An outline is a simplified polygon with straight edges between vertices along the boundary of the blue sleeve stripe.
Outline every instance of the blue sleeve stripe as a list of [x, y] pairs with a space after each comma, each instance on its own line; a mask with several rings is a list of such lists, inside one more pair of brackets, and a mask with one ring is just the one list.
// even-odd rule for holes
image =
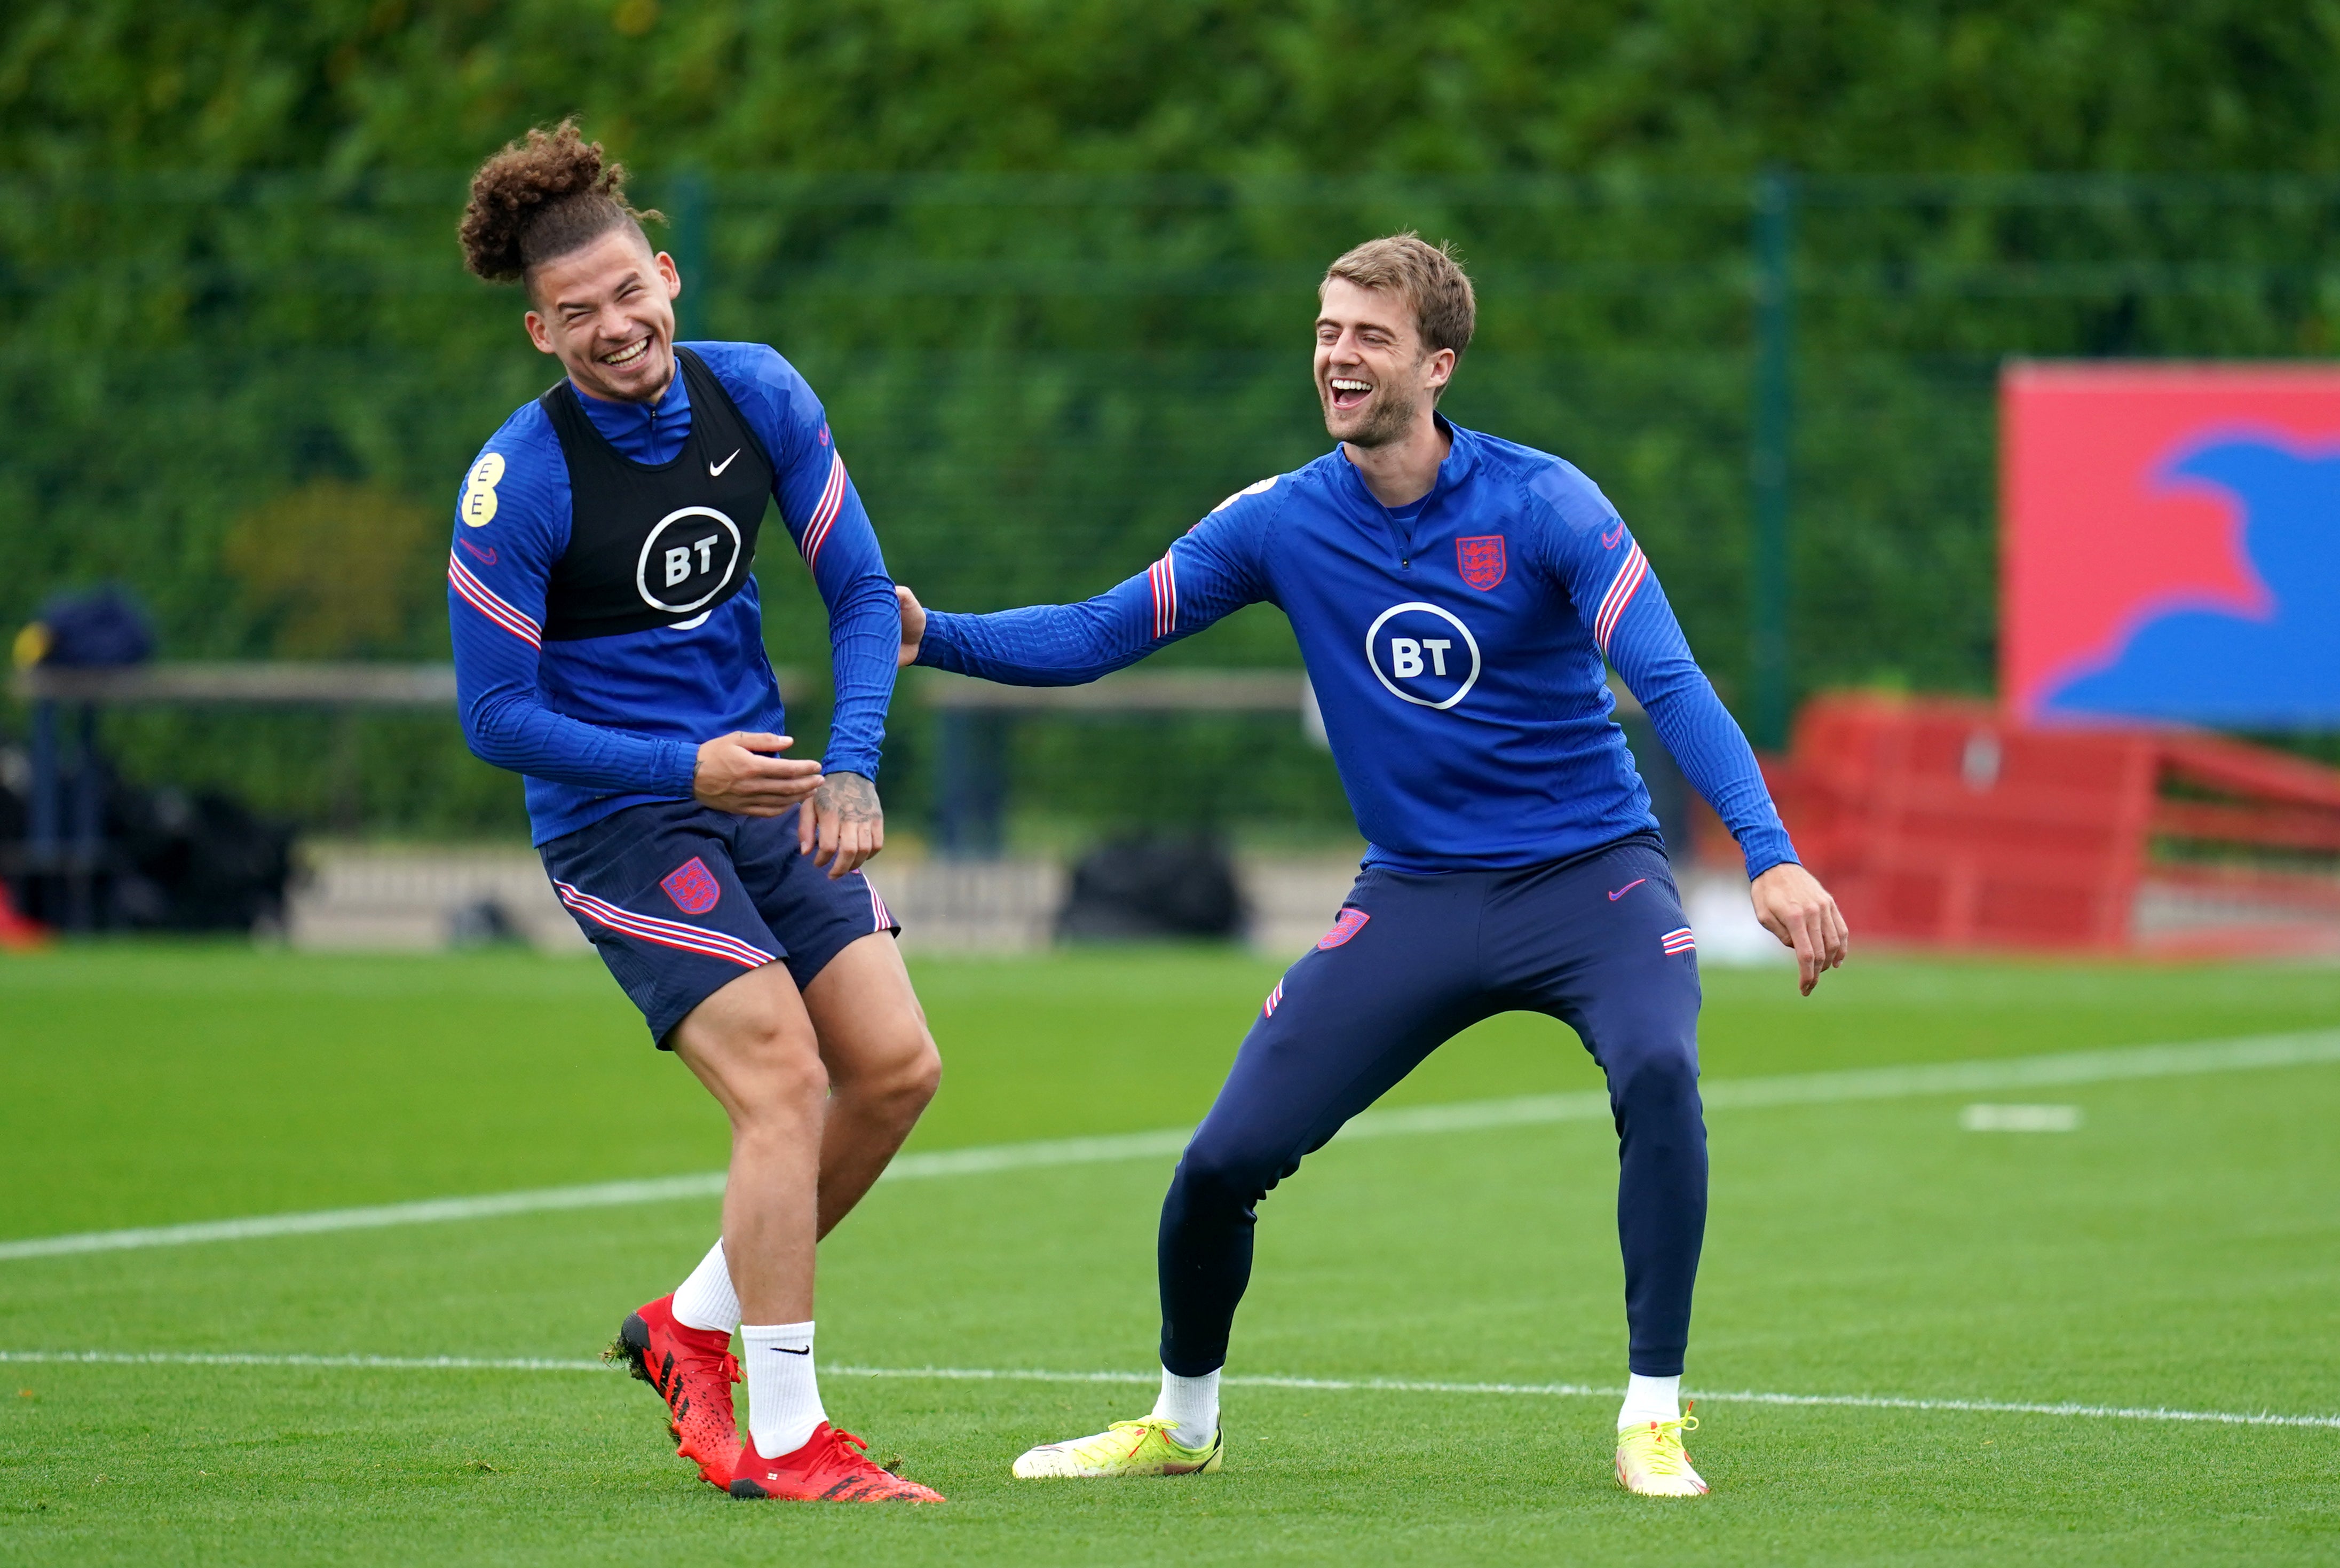
[[1170, 636], [1176, 628], [1177, 599], [1174, 560], [1170, 553], [1149, 567], [1147, 574], [1152, 591], [1154, 607], [1153, 637], [1157, 640]]
[[1600, 605], [1593, 624], [1593, 639], [1603, 656], [1607, 656], [1618, 622], [1649, 573], [1648, 559], [1636, 542], [1620, 567]]
[[541, 632], [535, 622], [481, 582], [451, 553], [448, 579], [454, 591], [491, 621], [534, 648], [541, 648]]
[[804, 531], [800, 549], [809, 571], [816, 569], [818, 554], [840, 511], [847, 488], [847, 476], [840, 454], [832, 452], [832, 462], [822, 496]]

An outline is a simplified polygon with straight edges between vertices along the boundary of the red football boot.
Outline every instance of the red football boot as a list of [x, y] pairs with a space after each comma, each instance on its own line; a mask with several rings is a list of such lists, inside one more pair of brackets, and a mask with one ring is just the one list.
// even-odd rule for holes
[[739, 1454], [729, 1490], [734, 1498], [875, 1503], [892, 1502], [940, 1503], [946, 1500], [935, 1491], [895, 1474], [867, 1458], [865, 1440], [822, 1422], [800, 1448], [777, 1458], [763, 1458], [749, 1440]]
[[678, 1441], [677, 1455], [696, 1462], [703, 1480], [720, 1488], [729, 1484], [739, 1443], [730, 1387], [742, 1380], [739, 1363], [729, 1353], [730, 1335], [725, 1331], [699, 1329], [679, 1323], [672, 1315], [672, 1295], [651, 1301], [627, 1317], [605, 1358], [623, 1358], [633, 1376], [652, 1385], [668, 1404], [669, 1434]]

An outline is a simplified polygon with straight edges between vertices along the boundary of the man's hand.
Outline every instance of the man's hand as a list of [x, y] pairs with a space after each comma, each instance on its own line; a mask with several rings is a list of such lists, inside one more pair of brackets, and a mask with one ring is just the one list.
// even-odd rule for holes
[[711, 809], [750, 817], [776, 817], [812, 795], [823, 780], [819, 762], [780, 759], [775, 754], [793, 745], [792, 738], [765, 733], [735, 732], [706, 741], [699, 749], [693, 783], [693, 799]]
[[1849, 952], [1849, 929], [1832, 896], [1803, 867], [1790, 862], [1776, 865], [1753, 880], [1750, 890], [1756, 916], [1764, 928], [1797, 953], [1800, 993], [1809, 997], [1823, 971], [1839, 966]]
[[799, 853], [813, 853], [816, 865], [827, 865], [831, 880], [857, 868], [882, 849], [884, 839], [883, 813], [873, 781], [860, 775], [844, 771], [822, 778], [809, 805], [799, 816]]
[[900, 610], [900, 645], [897, 654], [897, 668], [907, 668], [915, 662], [926, 627], [927, 613], [909, 588], [897, 584], [895, 590]]

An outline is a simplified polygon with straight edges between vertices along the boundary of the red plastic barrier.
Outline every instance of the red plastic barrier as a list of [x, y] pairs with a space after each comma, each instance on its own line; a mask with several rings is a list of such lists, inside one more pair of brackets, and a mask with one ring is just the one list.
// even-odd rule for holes
[[1815, 699], [1800, 717], [1789, 759], [1766, 759], [1766, 772], [1801, 855], [1837, 896], [1857, 934], [1926, 945], [2112, 952], [2167, 942], [2168, 931], [2137, 929], [2140, 887], [2183, 890], [2161, 901], [2206, 907], [2211, 894], [2272, 912], [2273, 924], [2244, 915], [2223, 918], [2210, 947], [2313, 946], [2333, 939], [2340, 881], [2296, 871], [2152, 860], [2154, 845], [2181, 839], [2196, 850], [2340, 851], [2340, 771], [2220, 737], [2147, 728], [2030, 729], [2009, 723], [1999, 710], [1980, 701], [1846, 694]]
[[2125, 945], [2154, 801], [2156, 759], [2150, 739], [2134, 732], [2028, 730], [2012, 728], [1988, 704], [1944, 700], [1909, 701], [1854, 694], [1817, 700], [1799, 718], [1791, 759], [1775, 773], [1783, 812], [1807, 861], [1837, 895], [1854, 928], [1879, 937], [1954, 946], [2112, 948]]
[[26, 950], [46, 946], [51, 934], [47, 927], [25, 918], [17, 911], [5, 884], [0, 884], [0, 950]]

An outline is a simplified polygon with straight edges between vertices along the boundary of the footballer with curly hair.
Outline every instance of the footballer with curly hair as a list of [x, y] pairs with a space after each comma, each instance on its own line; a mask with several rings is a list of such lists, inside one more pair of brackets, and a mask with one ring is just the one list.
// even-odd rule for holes
[[[477, 756], [523, 775], [532, 834], [556, 892], [645, 1018], [655, 1044], [676, 1054], [724, 1107], [733, 1133], [720, 1238], [679, 1287], [626, 1315], [614, 1350], [664, 1396], [679, 1454], [732, 1497], [940, 1502], [938, 1495], [870, 1462], [859, 1439], [828, 1424], [813, 1368], [815, 1246], [876, 1181], [933, 1095], [940, 1062], [892, 937], [899, 928], [859, 868], [885, 842], [875, 779], [894, 674], [899, 614], [876, 537], [813, 390], [773, 348], [750, 342], [675, 342], [676, 263], [649, 244], [618, 165], [567, 122], [502, 148], [477, 171], [459, 234], [469, 267], [482, 279], [523, 286], [527, 336], [564, 374], [488, 439], [461, 484], [447, 577], [462, 723]], [[828, 609], [836, 694], [830, 739], [821, 760], [792, 759], [752, 572], [771, 503]], [[737, 1328], [749, 1396], [749, 1435], [738, 1437], [731, 1396]]]

